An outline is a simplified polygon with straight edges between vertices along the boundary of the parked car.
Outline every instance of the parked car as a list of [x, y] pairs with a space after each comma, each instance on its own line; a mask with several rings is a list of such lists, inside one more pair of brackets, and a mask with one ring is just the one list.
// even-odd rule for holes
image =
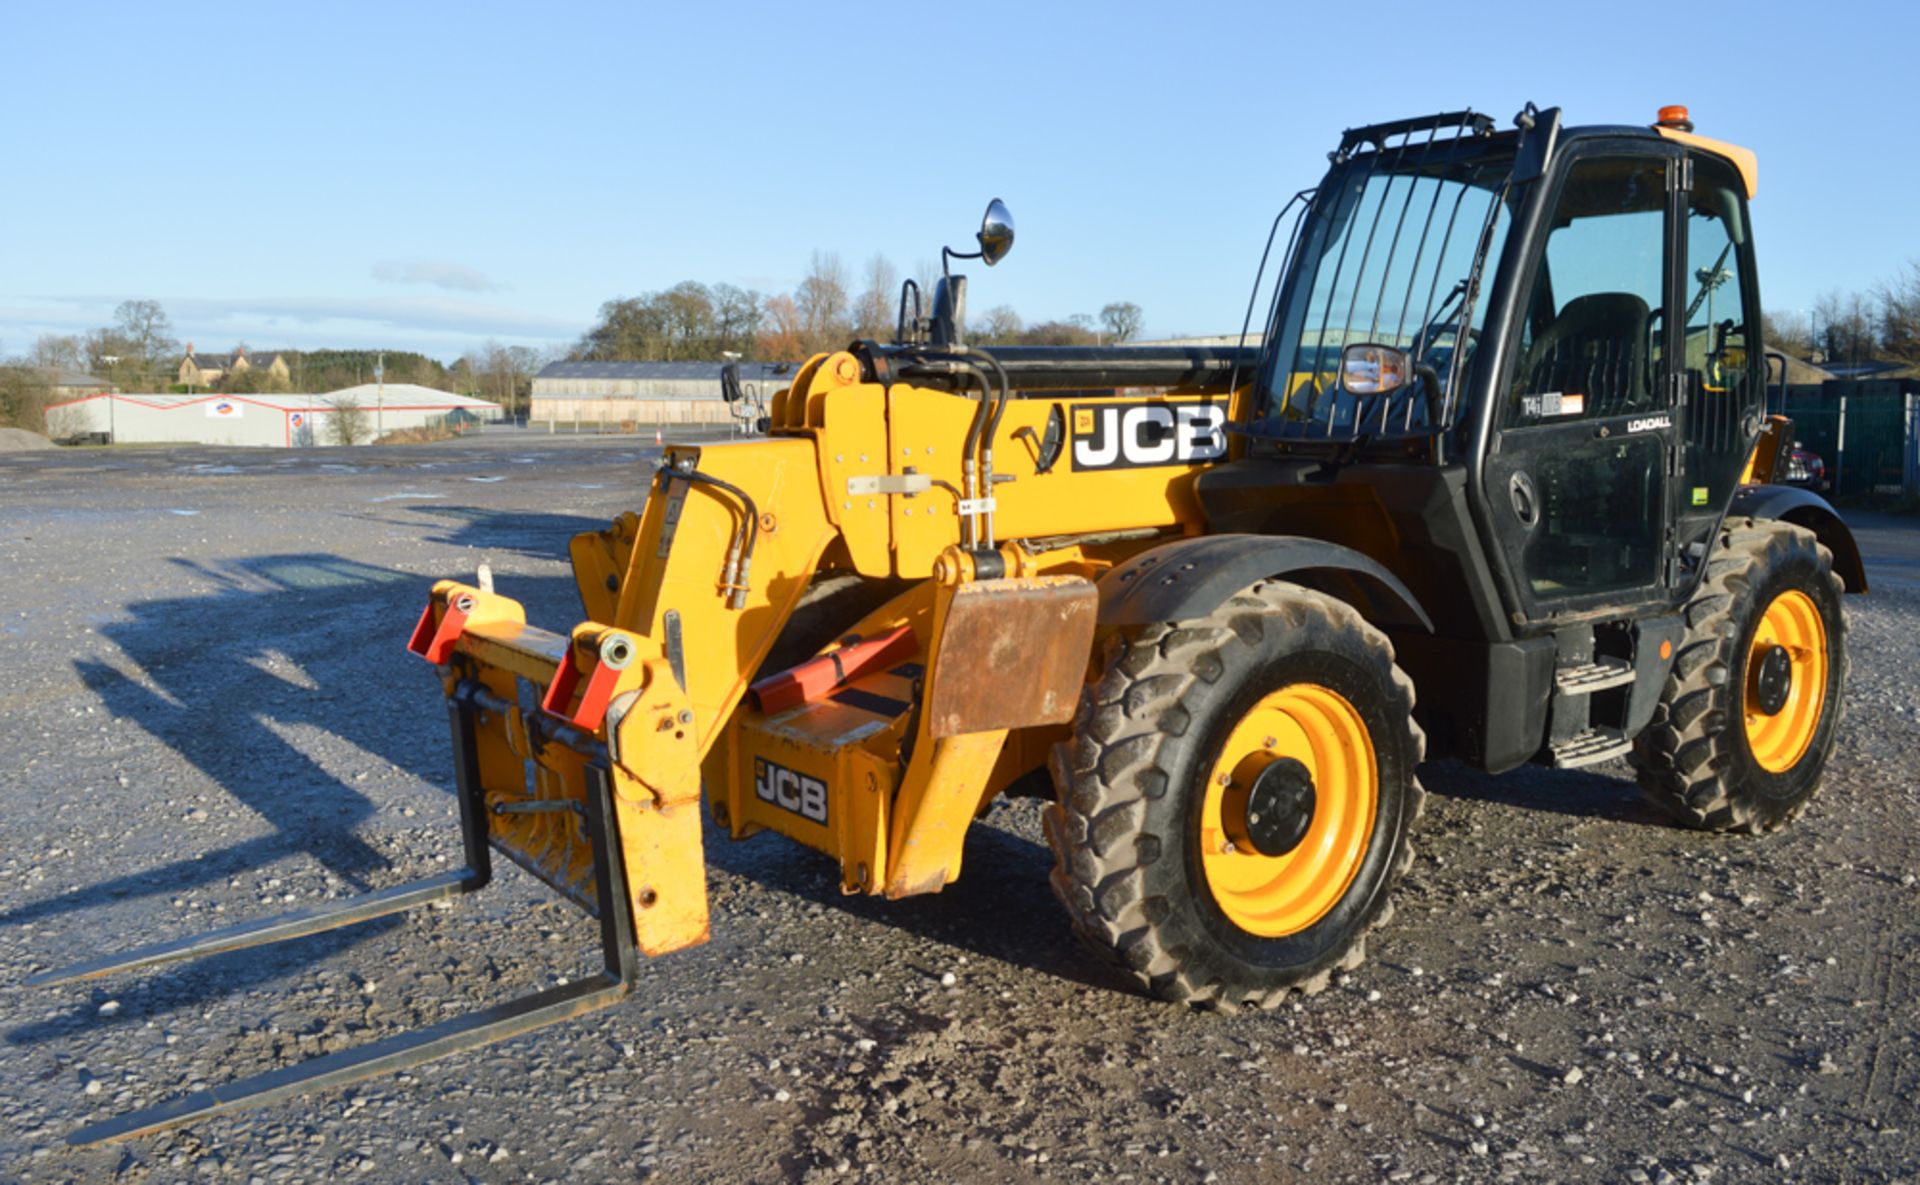
[[1796, 485], [1823, 492], [1829, 491], [1831, 485], [1824, 462], [1820, 456], [1808, 449], [1800, 441], [1794, 441], [1791, 449], [1785, 477], [1785, 484]]

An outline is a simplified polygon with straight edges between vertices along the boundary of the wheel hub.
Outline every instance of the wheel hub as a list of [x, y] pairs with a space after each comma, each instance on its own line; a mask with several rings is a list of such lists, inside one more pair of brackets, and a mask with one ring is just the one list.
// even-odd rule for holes
[[1267, 764], [1256, 777], [1247, 795], [1243, 830], [1247, 844], [1262, 856], [1277, 857], [1293, 851], [1303, 840], [1312, 824], [1317, 803], [1317, 795], [1311, 773], [1303, 763], [1292, 758], [1282, 757]]
[[1783, 645], [1775, 644], [1763, 650], [1755, 667], [1752, 698], [1754, 705], [1763, 716], [1776, 716], [1785, 706], [1792, 692], [1793, 666], [1791, 653]]

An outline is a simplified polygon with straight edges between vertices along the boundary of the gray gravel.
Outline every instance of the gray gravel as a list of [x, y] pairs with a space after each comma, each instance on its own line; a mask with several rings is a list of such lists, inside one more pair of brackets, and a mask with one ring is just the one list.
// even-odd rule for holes
[[567, 536], [634, 504], [651, 443], [502, 434], [456, 445], [289, 453], [221, 450], [66, 451], [0, 456], [0, 747], [10, 816], [0, 857], [0, 1178], [28, 1181], [1093, 1180], [1911, 1180], [1920, 1157], [1915, 991], [1920, 929], [1915, 673], [1920, 661], [1920, 524], [1859, 519], [1875, 595], [1849, 600], [1855, 663], [1849, 720], [1821, 801], [1785, 834], [1760, 840], [1701, 836], [1668, 828], [1640, 806], [1622, 768], [1488, 778], [1449, 764], [1430, 765], [1418, 859], [1368, 963], [1322, 995], [1262, 1016], [1210, 1016], [1141, 999], [1081, 956], [1049, 891], [1035, 803], [997, 806], [969, 847], [964, 878], [942, 895], [897, 903], [840, 897], [829, 862], [768, 835], [738, 845], [709, 839], [714, 941], [643, 966], [636, 998], [610, 1011], [397, 1077], [106, 1148], [67, 1149], [70, 1129], [177, 1093], [412, 1027], [593, 969], [594, 925], [508, 866], [496, 888], [455, 905], [265, 949], [62, 989], [24, 989], [19, 980], [50, 965], [414, 878], [459, 858], [444, 722], [432, 673], [402, 649], [430, 581], [490, 563], [499, 585], [555, 629], [579, 616], [564, 558]]

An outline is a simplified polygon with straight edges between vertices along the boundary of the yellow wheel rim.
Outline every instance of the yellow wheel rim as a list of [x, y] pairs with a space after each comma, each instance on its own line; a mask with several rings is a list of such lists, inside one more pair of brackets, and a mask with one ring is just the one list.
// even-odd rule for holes
[[[1201, 863], [1213, 900], [1230, 921], [1247, 932], [1266, 938], [1296, 934], [1320, 920], [1340, 901], [1355, 878], [1367, 852], [1377, 810], [1378, 764], [1372, 739], [1361, 716], [1345, 698], [1323, 686], [1294, 684], [1266, 695], [1235, 725], [1208, 776], [1200, 825]], [[1303, 764], [1312, 782], [1311, 818], [1297, 843], [1280, 855], [1264, 855], [1244, 840], [1245, 801], [1255, 780], [1270, 765], [1285, 758]]]
[[[1823, 715], [1829, 661], [1825, 627], [1817, 607], [1806, 593], [1790, 589], [1779, 594], [1769, 605], [1759, 621], [1749, 647], [1743, 705], [1746, 734], [1753, 757], [1762, 768], [1777, 775], [1795, 767], [1811, 745]], [[1777, 646], [1785, 652], [1791, 683], [1779, 710], [1767, 713], [1759, 687], [1763, 665]]]

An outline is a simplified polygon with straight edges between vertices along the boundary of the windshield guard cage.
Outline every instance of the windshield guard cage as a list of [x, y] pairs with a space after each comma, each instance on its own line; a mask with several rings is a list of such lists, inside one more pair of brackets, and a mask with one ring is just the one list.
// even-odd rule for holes
[[[1280, 275], [1269, 302], [1254, 417], [1242, 430], [1255, 437], [1342, 442], [1427, 436], [1452, 426], [1473, 347], [1475, 316], [1512, 184], [1512, 143], [1494, 144], [1493, 120], [1470, 110], [1374, 125], [1345, 132], [1321, 186], [1294, 196], [1276, 219], [1268, 243], [1268, 253], [1283, 221], [1293, 213]], [[1355, 397], [1340, 387], [1340, 353], [1346, 344], [1383, 344], [1408, 351], [1414, 362], [1412, 382], [1387, 395]]]

